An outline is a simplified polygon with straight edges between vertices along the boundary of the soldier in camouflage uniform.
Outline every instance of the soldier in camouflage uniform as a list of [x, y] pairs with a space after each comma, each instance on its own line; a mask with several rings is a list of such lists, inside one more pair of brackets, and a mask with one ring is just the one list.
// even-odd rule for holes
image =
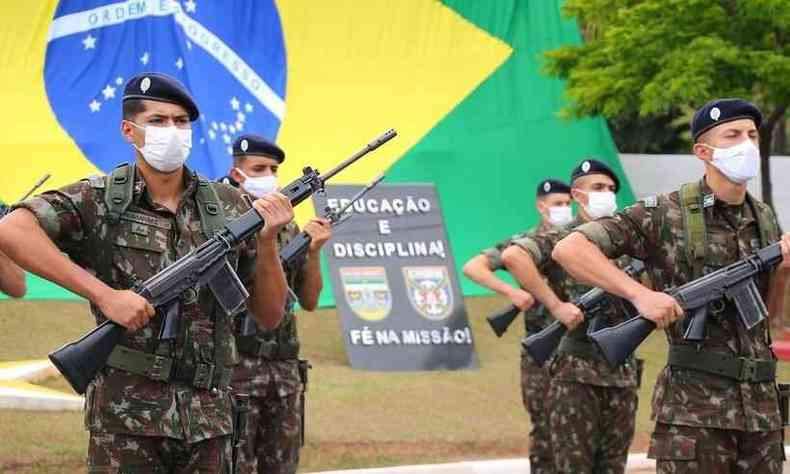
[[[467, 262], [463, 269], [465, 275], [477, 283], [506, 297], [517, 307], [524, 312], [525, 327], [527, 335], [536, 333], [549, 324], [550, 320], [543, 307], [533, 308], [534, 300], [531, 295], [522, 289], [514, 287], [497, 277], [494, 272], [505, 269], [502, 259], [502, 251], [510, 245], [512, 240], [522, 238], [537, 232], [544, 232], [557, 225], [565, 225], [572, 219], [571, 206], [570, 187], [561, 181], [553, 179], [545, 179], [537, 186], [536, 205], [542, 220], [537, 227], [516, 235], [484, 251]], [[531, 425], [529, 449], [530, 472], [540, 474], [553, 472], [553, 456], [550, 443], [549, 410], [549, 399], [550, 377], [547, 367], [540, 367], [522, 347], [521, 354], [521, 377], [522, 399], [531, 419]]]
[[[0, 252], [0, 291], [12, 297], [21, 298], [26, 294], [26, 285], [25, 276], [23, 270], [5, 255], [4, 253]], [[0, 200], [0, 218], [6, 214], [8, 210], [7, 205]]]
[[[251, 207], [233, 187], [211, 183], [183, 166], [191, 147], [191, 124], [200, 114], [184, 86], [170, 76], [147, 72], [129, 80], [124, 89], [122, 135], [137, 151], [135, 164], [120, 166], [108, 177], [96, 176], [22, 202], [0, 222], [0, 249], [22, 266], [88, 299], [98, 324], [108, 318], [130, 329], [123, 341], [114, 349], [106, 366], [86, 390], [85, 427], [91, 432], [87, 460], [90, 473], [147, 472], [165, 473], [228, 472], [230, 467], [231, 401], [229, 388], [233, 366], [238, 362], [231, 318], [221, 311], [207, 287], [186, 290], [172, 310], [178, 311], [177, 337], [173, 340], [159, 340], [163, 320], [147, 300], [129, 290], [202, 244], [229, 219], [237, 218]], [[276, 249], [275, 236], [294, 216], [288, 199], [279, 193], [254, 202], [254, 207], [267, 222], [249, 246], [233, 251], [229, 260], [250, 293], [249, 307], [261, 326], [273, 328], [280, 322], [288, 290]]]
[[[298, 360], [299, 346], [294, 308], [296, 298], [303, 309], [311, 311], [316, 308], [322, 285], [320, 266], [320, 248], [331, 236], [331, 228], [327, 219], [317, 218], [305, 224], [305, 232], [312, 238], [306, 258], [285, 269], [287, 280], [291, 289], [283, 321], [274, 331], [260, 330], [256, 334], [242, 335], [243, 323], [237, 326], [237, 337], [241, 361], [233, 376], [233, 389], [250, 395], [250, 409], [239, 462], [239, 473], [295, 474], [298, 466], [300, 449], [303, 441], [304, 393], [306, 381], [307, 362]], [[226, 180], [241, 187], [243, 191], [256, 197], [261, 197], [275, 190], [278, 169], [285, 159], [285, 153], [275, 144], [258, 135], [248, 134], [239, 137], [233, 144], [234, 166]], [[281, 248], [300, 232], [296, 223], [291, 223], [278, 234], [278, 247]]]
[[[550, 365], [551, 386], [548, 398], [551, 402], [550, 418], [551, 446], [554, 456], [555, 471], [561, 473], [623, 473], [634, 432], [638, 398], [637, 391], [639, 372], [636, 361], [632, 359], [619, 368], [611, 369], [586, 335], [589, 326], [601, 327], [616, 324], [627, 318], [627, 313], [620, 299], [609, 299], [591, 322], [584, 322], [582, 312], [569, 301], [592, 289], [570, 278], [551, 257], [552, 248], [575, 227], [594, 218], [613, 213], [616, 205], [615, 194], [619, 189], [618, 177], [604, 164], [595, 160], [585, 160], [573, 171], [571, 194], [580, 207], [577, 218], [568, 225], [516, 239], [503, 253], [504, 264], [522, 286], [548, 309], [549, 313], [568, 327], [569, 331], [563, 338]], [[628, 261], [620, 261], [618, 265], [626, 265]]]
[[[748, 331], [738, 320], [736, 306], [725, 298], [709, 305], [704, 341], [698, 344], [685, 342], [681, 306], [661, 289], [678, 286], [745, 257], [780, 238], [779, 224], [770, 208], [746, 193], [746, 184], [759, 170], [758, 131], [763, 116], [755, 106], [738, 98], [711, 101], [696, 113], [692, 122], [695, 155], [705, 164], [705, 176], [699, 181], [685, 185], [678, 191], [645, 199], [612, 217], [584, 225], [557, 246], [553, 256], [573, 275], [630, 300], [643, 316], [665, 329], [670, 348], [668, 363], [658, 378], [653, 397], [653, 413], [656, 423], [649, 451], [660, 473], [782, 473], [783, 451], [782, 431], [775, 379], [775, 359], [771, 349], [767, 320]], [[769, 314], [780, 314], [789, 265], [790, 234], [782, 237], [783, 262], [774, 275], [765, 275], [758, 280], [759, 291], [768, 301]], [[607, 262], [624, 254], [644, 260], [656, 292], [642, 287]]]

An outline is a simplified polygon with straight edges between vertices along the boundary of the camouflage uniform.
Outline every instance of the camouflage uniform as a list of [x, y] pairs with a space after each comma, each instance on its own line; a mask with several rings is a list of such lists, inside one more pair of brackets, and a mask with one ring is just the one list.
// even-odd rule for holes
[[[780, 416], [775, 382], [741, 381], [698, 370], [668, 364], [659, 376], [652, 400], [653, 418], [657, 421], [648, 456], [656, 459], [659, 472], [674, 473], [697, 472], [717, 473], [744, 472], [779, 473], [782, 469], [783, 453]], [[644, 260], [655, 289], [659, 291], [692, 281], [693, 266], [686, 254], [683, 214], [678, 191], [639, 202], [613, 217], [587, 224], [577, 229], [611, 258], [627, 255]], [[762, 213], [770, 219], [773, 234], [778, 241], [779, 228], [774, 215], [765, 205], [747, 195], [747, 202], [736, 207], [712, 198], [713, 193], [702, 180], [699, 184], [701, 192], [711, 200], [703, 208], [708, 243], [704, 274], [748, 256], [761, 246], [756, 216]], [[770, 361], [774, 359], [766, 321], [748, 332], [738, 320], [736, 310], [732, 302], [710, 305], [704, 342], [700, 346], [684, 344], [684, 320], [677, 322], [665, 331], [671, 351], [678, 347], [695, 350], [700, 354], [713, 354], [716, 359], [739, 357]], [[758, 285], [763, 297], [767, 294], [769, 275], [761, 275]]]
[[[138, 472], [135, 467], [144, 466], [147, 472], [225, 472], [229, 461], [231, 425], [230, 370], [238, 361], [230, 318], [218, 311], [212, 293], [206, 288], [186, 291], [180, 299], [180, 330], [176, 341], [159, 342], [158, 337], [164, 318], [155, 316], [144, 329], [127, 334], [121, 346], [147, 354], [154, 352], [174, 360], [174, 369], [163, 382], [108, 366], [103, 369], [87, 389], [85, 403], [85, 426], [90, 432], [88, 463], [90, 472]], [[202, 230], [197, 200], [199, 177], [185, 169], [183, 193], [176, 214], [153, 202], [138, 171], [133, 175], [132, 198], [129, 208], [115, 224], [110, 223], [104, 194], [110, 178], [96, 176], [27, 200], [17, 206], [31, 210], [50, 239], [77, 264], [92, 273], [113, 289], [127, 289], [157, 273], [207, 240]], [[225, 217], [229, 219], [238, 217], [250, 207], [232, 187], [216, 184], [214, 188]], [[255, 260], [254, 246], [233, 251], [229, 258], [245, 285], [252, 291]], [[200, 389], [188, 374], [196, 374], [212, 366], [214, 376], [202, 381]], [[92, 303], [91, 310], [98, 324], [106, 319]], [[223, 361], [225, 366], [214, 366], [215, 361]]]
[[[531, 426], [529, 441], [529, 455], [531, 472], [535, 474], [549, 473], [554, 472], [553, 465], [553, 455], [550, 442], [551, 438], [549, 422], [550, 402], [548, 398], [551, 380], [547, 363], [543, 366], [538, 365], [522, 347], [521, 352], [521, 384], [523, 404], [530, 416]], [[537, 232], [543, 232], [553, 227], [548, 223], [542, 222], [540, 226], [514, 236], [490, 248], [483, 250], [482, 254], [487, 258], [489, 268], [493, 271], [506, 270], [502, 260], [502, 252], [516, 239], [520, 239]], [[526, 333], [531, 334], [538, 332], [548, 325], [551, 321], [551, 317], [543, 307], [539, 305], [525, 312], [524, 317]]]
[[[601, 327], [619, 323], [627, 318], [627, 312], [620, 299], [609, 299], [593, 321], [583, 323], [564, 337], [550, 365], [551, 383], [549, 398], [552, 404], [550, 417], [551, 439], [556, 471], [564, 473], [624, 473], [628, 450], [634, 434], [637, 405], [638, 372], [635, 359], [630, 360], [616, 369], [611, 369], [586, 336], [590, 323]], [[551, 253], [556, 244], [582, 222], [578, 218], [571, 224], [515, 240], [514, 244], [518, 245], [528, 253], [553, 290], [561, 300], [568, 302], [592, 289], [571, 279], [551, 257]], [[628, 261], [619, 261], [617, 265], [624, 266]]]
[[[285, 314], [279, 326], [274, 331], [261, 331], [255, 336], [238, 336], [241, 362], [234, 372], [233, 385], [235, 391], [250, 394], [250, 410], [244, 436], [244, 447], [239, 454], [239, 473], [265, 473], [270, 474], [295, 473], [298, 466], [302, 435], [302, 384], [299, 371], [298, 349], [299, 345], [294, 309], [294, 295], [289, 295]], [[297, 293], [302, 288], [303, 271], [291, 271], [287, 269], [286, 275], [290, 288]], [[298, 227], [292, 222], [278, 236], [279, 249], [300, 232]], [[251, 347], [262, 348], [267, 354], [254, 355], [247, 350]], [[294, 268], [301, 268], [304, 262], [298, 262]]]

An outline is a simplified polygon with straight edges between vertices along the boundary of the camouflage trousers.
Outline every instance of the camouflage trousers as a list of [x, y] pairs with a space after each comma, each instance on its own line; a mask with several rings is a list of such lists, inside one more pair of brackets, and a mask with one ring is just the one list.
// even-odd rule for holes
[[660, 423], [656, 423], [647, 457], [657, 460], [657, 473], [680, 474], [702, 472], [706, 474], [738, 474], [742, 473], [763, 474], [780, 474], [783, 470], [784, 451], [782, 431], [751, 432], [671, 425]]
[[521, 379], [522, 397], [524, 405], [529, 414], [531, 422], [531, 428], [529, 436], [529, 450], [530, 472], [534, 474], [548, 474], [554, 472], [553, 457], [551, 446], [551, 434], [549, 420], [550, 407], [549, 396], [551, 378], [548, 368], [548, 363], [541, 368], [526, 352], [522, 352], [521, 363]]
[[551, 444], [554, 454], [556, 473], [584, 473], [609, 474], [624, 473], [629, 448], [634, 435], [638, 396], [636, 388], [605, 387], [557, 380], [552, 380], [549, 398], [553, 402], [550, 417], [551, 435]]
[[90, 437], [87, 463], [90, 474], [126, 474], [149, 473], [153, 474], [168, 473], [210, 473], [225, 474], [230, 473], [231, 447], [231, 437], [227, 435], [190, 444], [183, 441], [171, 438], [90, 432]]
[[239, 454], [239, 474], [257, 473], [266, 474], [293, 474], [297, 471], [301, 446], [301, 396], [299, 392], [281, 395], [274, 388], [264, 397], [251, 397], [244, 440], [244, 447]]

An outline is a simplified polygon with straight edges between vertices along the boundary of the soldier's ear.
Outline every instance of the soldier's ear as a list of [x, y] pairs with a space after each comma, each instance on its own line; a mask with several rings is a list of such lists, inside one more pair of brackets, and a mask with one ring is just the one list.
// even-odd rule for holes
[[123, 138], [126, 142], [130, 144], [134, 143], [134, 126], [130, 122], [126, 120], [122, 120], [120, 126], [120, 131]]
[[713, 155], [713, 150], [710, 146], [706, 144], [701, 142], [696, 142], [693, 146], [692, 150], [695, 156], [702, 161], [708, 163], [712, 161]]

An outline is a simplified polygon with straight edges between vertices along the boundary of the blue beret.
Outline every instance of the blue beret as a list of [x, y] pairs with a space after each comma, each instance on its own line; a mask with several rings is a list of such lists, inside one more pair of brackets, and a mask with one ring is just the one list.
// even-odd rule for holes
[[281, 163], [285, 160], [285, 152], [278, 146], [262, 136], [254, 134], [245, 134], [238, 137], [233, 144], [233, 156], [257, 155], [274, 159]]
[[538, 186], [536, 196], [539, 197], [544, 196], [548, 194], [555, 193], [559, 193], [570, 194], [571, 188], [567, 184], [560, 180], [551, 178], [548, 178], [541, 181]]
[[603, 162], [590, 158], [584, 160], [572, 171], [571, 178], [571, 183], [572, 183], [579, 178], [584, 176], [598, 174], [603, 174], [609, 176], [614, 181], [615, 187], [615, 192], [618, 192], [620, 188], [620, 182], [618, 177], [610, 167]]
[[193, 99], [183, 84], [173, 77], [159, 73], [142, 73], [129, 79], [125, 86], [124, 90], [123, 101], [131, 99], [138, 99], [149, 100], [172, 103], [183, 106], [186, 110], [189, 116], [190, 121], [195, 121], [199, 116], [199, 110]]
[[694, 115], [691, 124], [691, 131], [695, 143], [700, 135], [714, 127], [738, 119], [752, 119], [758, 129], [761, 125], [762, 121], [762, 113], [755, 105], [745, 100], [737, 98], [726, 98], [712, 100], [699, 109]]

